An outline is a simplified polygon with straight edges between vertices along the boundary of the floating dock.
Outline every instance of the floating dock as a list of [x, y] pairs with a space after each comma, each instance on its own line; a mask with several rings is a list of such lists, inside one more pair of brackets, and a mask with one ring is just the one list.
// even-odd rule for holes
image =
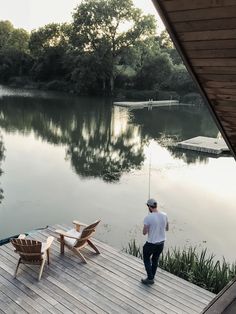
[[[83, 264], [79, 258], [69, 250], [65, 250], [65, 255], [61, 255], [59, 243], [55, 240], [51, 246], [50, 255], [51, 264], [45, 268], [41, 280], [37, 281], [39, 266], [31, 265], [20, 265], [17, 278], [13, 278], [18, 258], [11, 243], [4, 245], [0, 247], [0, 313], [52, 313], [56, 314], [67, 313], [100, 313], [125, 314], [129, 313], [160, 314], [199, 314], [216, 295], [158, 268], [155, 285], [149, 286], [141, 285], [140, 278], [146, 277], [142, 260], [122, 252], [95, 239], [93, 239], [102, 254], [97, 255], [88, 249], [82, 250], [89, 263]], [[44, 242], [49, 235], [56, 237], [55, 228], [68, 229], [72, 227], [58, 225], [32, 233], [31, 238]]]
[[228, 147], [223, 139], [224, 138], [215, 138], [199, 136], [180, 142], [179, 141], [176, 145], [177, 149], [178, 148], [197, 151], [205, 153], [214, 154], [218, 155], [222, 153], [226, 153], [230, 152]]
[[138, 109], [147, 108], [168, 106], [179, 105], [179, 101], [177, 100], [162, 100], [158, 101], [148, 100], [150, 101], [136, 102], [114, 102], [113, 104], [117, 106], [128, 107], [126, 108], [134, 109]]

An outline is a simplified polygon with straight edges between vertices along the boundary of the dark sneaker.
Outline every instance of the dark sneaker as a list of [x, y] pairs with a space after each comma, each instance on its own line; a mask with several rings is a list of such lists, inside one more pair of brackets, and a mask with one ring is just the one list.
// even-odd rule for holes
[[153, 279], [149, 279], [147, 278], [145, 279], [141, 279], [141, 282], [146, 285], [153, 284], [154, 284], [154, 280]]

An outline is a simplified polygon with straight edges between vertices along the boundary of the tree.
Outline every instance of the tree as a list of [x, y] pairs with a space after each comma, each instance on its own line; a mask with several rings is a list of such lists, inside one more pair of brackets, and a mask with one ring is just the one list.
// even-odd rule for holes
[[[119, 63], [123, 53], [127, 48], [132, 46], [139, 40], [154, 34], [156, 29], [155, 20], [153, 16], [149, 15], [142, 15], [141, 11], [133, 6], [132, 0], [85, 0], [78, 6], [73, 15], [73, 28], [71, 41], [75, 51], [79, 54], [94, 54], [96, 62], [102, 64], [102, 68], [100, 74], [102, 78], [104, 89], [108, 85], [111, 92], [113, 92], [114, 86], [114, 80], [116, 76], [116, 68]], [[129, 27], [125, 32], [124, 29], [129, 25]]]
[[0, 51], [6, 48], [8, 44], [8, 42], [12, 32], [13, 32], [14, 28], [11, 22], [9, 21], [0, 21]]
[[171, 59], [174, 65], [178, 65], [183, 64], [183, 62], [178, 52], [174, 47], [173, 49], [171, 49], [168, 51]]
[[161, 32], [160, 36], [157, 37], [157, 39], [159, 42], [159, 44], [161, 48], [172, 49], [173, 47], [173, 43], [167, 31], [165, 30]]
[[8, 50], [3, 53], [2, 51], [0, 54], [0, 81], [4, 82], [8, 82], [11, 77], [20, 77], [28, 74], [32, 66], [32, 59], [29, 54], [28, 54], [24, 52], [12, 49]]
[[17, 76], [21, 76], [25, 74], [29, 69], [31, 65], [31, 59], [28, 52], [28, 46], [29, 36], [28, 32], [23, 29], [15, 29], [11, 22], [7, 21], [0, 21], [0, 80], [5, 82], [9, 80], [10, 77]]
[[38, 80], [48, 80], [57, 78], [65, 75], [64, 62], [64, 57], [66, 52], [68, 48], [68, 44], [70, 28], [70, 24], [64, 24], [52, 23], [46, 25], [42, 27], [37, 30], [32, 31], [29, 43], [29, 47], [31, 53], [35, 59], [35, 63], [32, 72], [33, 77]]
[[69, 39], [70, 25], [65, 23], [63, 24], [55, 23], [51, 23], [41, 27], [37, 30], [33, 30], [30, 37], [29, 46], [31, 53], [34, 57], [39, 57], [43, 54], [49, 49], [57, 47], [65, 47], [67, 44]]
[[190, 92], [196, 92], [196, 87], [193, 81], [186, 68], [183, 64], [178, 64], [180, 65], [175, 65], [172, 69], [172, 73], [170, 81], [170, 87], [171, 89], [176, 91], [180, 94], [183, 95]]
[[15, 29], [11, 22], [9, 21], [0, 21], [0, 52], [4, 52], [10, 50], [15, 50], [23, 52], [27, 52], [28, 50], [28, 46], [29, 36], [28, 32], [23, 29]]
[[158, 42], [159, 46], [163, 52], [165, 52], [169, 54], [174, 65], [175, 64], [182, 64], [182, 60], [178, 52], [175, 48], [171, 39], [167, 31], [165, 30], [166, 31], [162, 31], [160, 35], [156, 37], [156, 41]]
[[27, 53], [29, 48], [28, 46], [29, 42], [29, 35], [27, 31], [21, 28], [19, 29], [15, 29], [13, 30], [9, 39], [9, 49], [13, 49], [19, 51]]
[[137, 81], [136, 83], [138, 88], [150, 90], [152, 89], [157, 91], [166, 84], [166, 83], [169, 79], [171, 75], [171, 71], [173, 66], [168, 54], [160, 52], [152, 56], [152, 55], [147, 58], [144, 62], [137, 75]]
[[73, 57], [75, 58], [71, 61], [74, 67], [71, 72], [71, 78], [75, 85], [76, 91], [80, 94], [99, 94], [99, 91], [102, 89], [100, 85], [100, 81], [104, 81], [104, 74], [105, 68], [104, 70], [105, 65], [101, 64], [100, 60], [96, 53], [88, 53]]

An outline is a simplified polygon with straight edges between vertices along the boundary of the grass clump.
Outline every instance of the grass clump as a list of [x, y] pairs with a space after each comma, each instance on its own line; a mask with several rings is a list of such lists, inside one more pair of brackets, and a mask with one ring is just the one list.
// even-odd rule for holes
[[[203, 249], [199, 252], [196, 247], [189, 247], [182, 250], [180, 248], [168, 249], [165, 253], [160, 256], [159, 263], [159, 267], [175, 275], [201, 287], [212, 292], [217, 294], [220, 291], [236, 276], [236, 263], [230, 264], [226, 262], [224, 257], [222, 261], [216, 260], [214, 254], [208, 255], [207, 249]], [[134, 256], [142, 258], [142, 252], [140, 248], [136, 243], [135, 240], [131, 240], [128, 245], [128, 246], [124, 251]]]
[[131, 240], [130, 241], [128, 244], [128, 247], [124, 248], [123, 251], [127, 253], [136, 257], [138, 257], [142, 259], [143, 255], [142, 257], [142, 251], [138, 245], [137, 244], [135, 240], [135, 239]]

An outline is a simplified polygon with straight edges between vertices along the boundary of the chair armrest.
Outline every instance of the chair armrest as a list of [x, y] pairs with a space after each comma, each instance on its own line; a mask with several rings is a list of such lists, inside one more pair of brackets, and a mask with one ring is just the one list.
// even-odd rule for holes
[[74, 220], [73, 223], [74, 225], [75, 223], [75, 227], [76, 231], [80, 232], [81, 230], [81, 226], [86, 227], [87, 227], [87, 224], [82, 223], [78, 221]]
[[79, 237], [77, 237], [69, 235], [64, 231], [59, 229], [58, 229], [54, 231], [56, 232], [56, 233], [62, 236], [69, 238], [76, 239], [77, 240], [81, 238]]
[[46, 241], [45, 251], [46, 250], [48, 250], [49, 249], [51, 245], [54, 240], [54, 237], [53, 236], [49, 236]]
[[86, 224], [75, 220], [74, 219], [73, 224], [81, 226], [85, 226], [85, 227], [89, 225]]
[[20, 234], [18, 237], [18, 239], [25, 239], [26, 237], [26, 235], [24, 234]]

